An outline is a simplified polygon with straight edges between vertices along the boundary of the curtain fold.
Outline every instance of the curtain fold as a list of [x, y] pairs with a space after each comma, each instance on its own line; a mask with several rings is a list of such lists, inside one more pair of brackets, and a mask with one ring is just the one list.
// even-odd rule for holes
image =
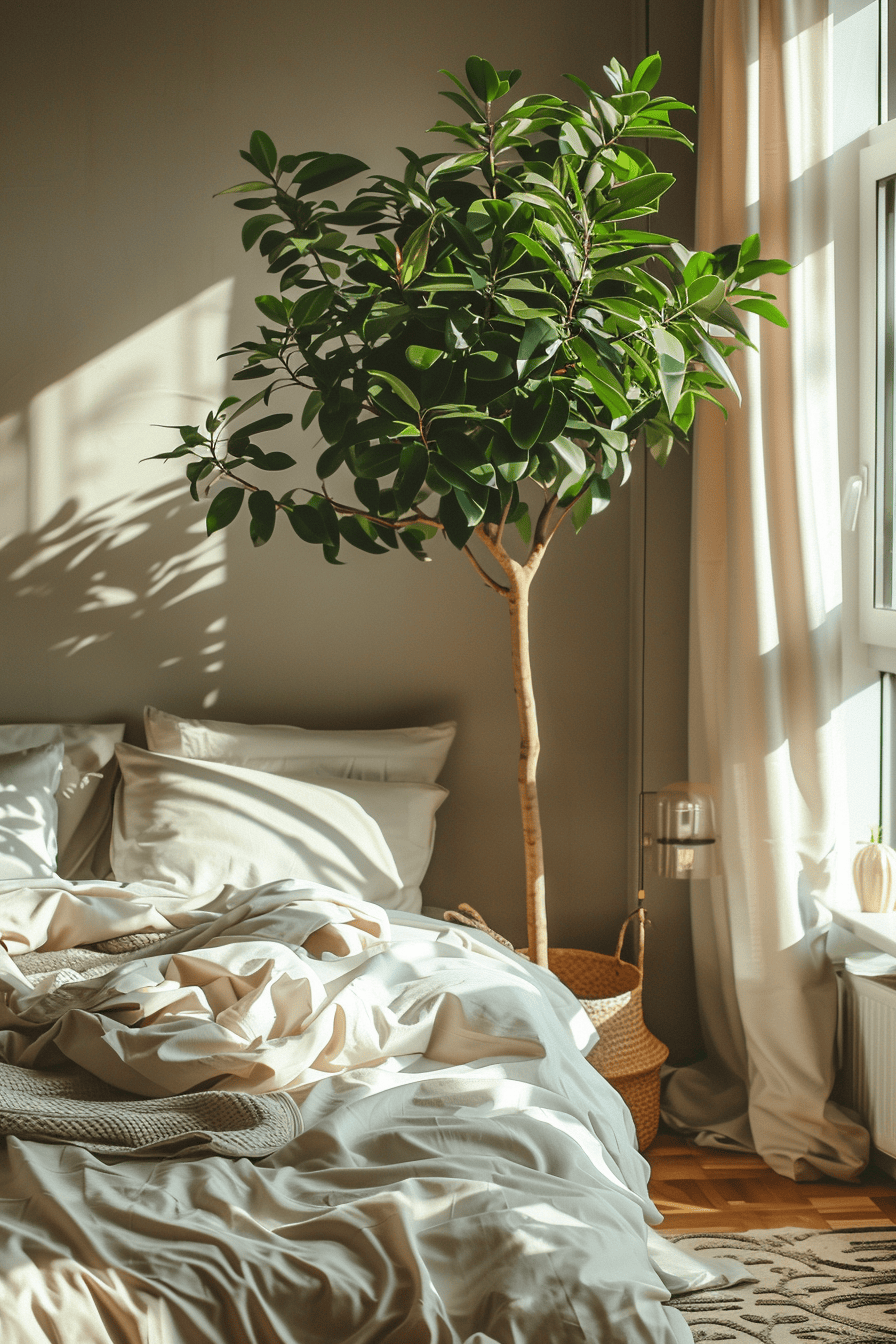
[[719, 807], [722, 876], [692, 884], [692, 926], [706, 1060], [671, 1073], [664, 1088], [665, 1121], [707, 1145], [754, 1149], [778, 1172], [799, 1181], [824, 1175], [854, 1180], [868, 1160], [868, 1133], [829, 1100], [835, 1073], [837, 986], [824, 946], [826, 919], [813, 897], [831, 895], [842, 881], [849, 852], [837, 707], [840, 699], [840, 540], [835, 388], [832, 236], [829, 185], [831, 142], [831, 23], [827, 0], [705, 0], [699, 129], [697, 247], [709, 250], [759, 231], [763, 256], [782, 256], [794, 264], [789, 277], [765, 277], [791, 323], [785, 330], [748, 315], [745, 324], [758, 349], [734, 357], [733, 368], [744, 398], [741, 408], [729, 398], [729, 419], [703, 404], [695, 426], [691, 582], [690, 777], [712, 783]]

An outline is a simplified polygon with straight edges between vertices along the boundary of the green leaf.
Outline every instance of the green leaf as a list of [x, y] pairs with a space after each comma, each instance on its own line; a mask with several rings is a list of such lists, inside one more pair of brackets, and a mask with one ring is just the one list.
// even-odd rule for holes
[[[470, 488], [473, 481], [483, 486], [492, 486], [495, 482], [495, 473], [493, 463], [483, 456], [481, 446], [469, 436], [441, 423], [437, 428], [437, 443], [440, 454], [440, 471], [453, 483], [465, 489]], [[463, 473], [469, 480], [462, 479], [454, 480], [443, 459], [446, 459]]]
[[429, 191], [437, 179], [448, 174], [465, 174], [471, 169], [480, 165], [487, 157], [487, 153], [478, 151], [450, 156], [435, 167], [429, 176], [427, 184]]
[[687, 287], [687, 293], [688, 303], [699, 316], [709, 318], [725, 299], [726, 291], [725, 283], [721, 278], [710, 275], [702, 275], [693, 280]]
[[662, 68], [662, 62], [659, 53], [654, 53], [645, 57], [636, 68], [631, 81], [632, 89], [649, 91], [653, 89], [660, 76]]
[[468, 82], [473, 91], [482, 101], [491, 102], [501, 95], [502, 81], [494, 67], [482, 58], [472, 55], [465, 63], [465, 71]]
[[356, 419], [362, 408], [362, 401], [350, 388], [340, 385], [327, 395], [318, 416], [318, 422], [321, 433], [331, 445], [343, 442], [350, 423]]
[[379, 302], [374, 305], [369, 314], [362, 323], [362, 334], [366, 340], [373, 341], [386, 334], [402, 322], [411, 310], [407, 305]]
[[383, 554], [387, 552], [387, 548], [379, 544], [374, 538], [374, 530], [371, 524], [365, 519], [352, 515], [339, 517], [338, 524], [340, 534], [351, 545], [360, 550], [370, 554]]
[[402, 260], [400, 278], [402, 286], [410, 285], [425, 269], [429, 246], [429, 241], [433, 220], [438, 216], [431, 216], [413, 232], [407, 240], [402, 251]]
[[670, 416], [673, 415], [681, 395], [687, 363], [687, 358], [681, 342], [670, 332], [662, 327], [657, 326], [650, 329], [655, 348], [659, 359], [658, 373], [661, 390]]
[[287, 515], [295, 533], [302, 540], [309, 544], [323, 545], [327, 540], [327, 532], [322, 519], [317, 511], [310, 504], [294, 505]]
[[616, 202], [626, 211], [642, 208], [654, 202], [675, 183], [674, 175], [663, 173], [643, 174], [632, 181], [618, 183], [607, 192], [608, 199]]
[[[531, 318], [526, 321], [517, 353], [516, 364], [517, 378], [522, 379], [529, 364], [536, 352], [547, 342], [551, 342], [552, 347], [551, 354], [560, 345], [560, 339], [553, 324], [541, 318]], [[539, 353], [538, 360], [543, 357]]]
[[265, 544], [270, 538], [273, 533], [276, 520], [276, 505], [272, 495], [268, 491], [260, 490], [251, 492], [248, 503], [251, 516], [250, 529], [250, 537], [254, 546], [258, 547]]
[[440, 91], [440, 96], [446, 97], [462, 109], [468, 116], [472, 117], [474, 121], [478, 123], [481, 118], [481, 110], [466, 96], [457, 92], [449, 90], [450, 91]]
[[740, 265], [746, 265], [759, 259], [761, 247], [760, 237], [758, 233], [754, 233], [746, 238], [741, 244], [739, 250], [738, 259]]
[[582, 449], [571, 440], [561, 435], [551, 440], [550, 446], [555, 455], [563, 465], [574, 477], [579, 478], [585, 474], [589, 464], [585, 454]]
[[356, 478], [353, 483], [356, 496], [368, 511], [375, 514], [379, 512], [380, 504], [380, 488], [378, 483], [375, 479]]
[[540, 242], [526, 235], [516, 232], [509, 234], [508, 238], [523, 247], [529, 254], [546, 263], [553, 273], [557, 273], [559, 268], [556, 260]]
[[273, 175], [277, 162], [277, 155], [275, 147], [270, 137], [262, 131], [256, 129], [250, 137], [249, 152], [254, 163], [263, 171]]
[[266, 214], [264, 215], [253, 215], [243, 226], [241, 233], [242, 244], [245, 251], [249, 251], [262, 235], [270, 228], [276, 225], [282, 225], [287, 222], [280, 214]]
[[314, 390], [309, 394], [302, 412], [301, 421], [301, 425], [302, 429], [307, 429], [314, 419], [323, 404], [323, 399], [322, 395], [318, 390]]
[[781, 275], [788, 274], [792, 268], [790, 263], [780, 259], [759, 259], [738, 267], [737, 274], [738, 284], [743, 284], [767, 274], [777, 274]]
[[343, 154], [332, 154], [318, 153], [293, 178], [293, 185], [297, 188], [296, 195], [300, 197], [314, 191], [322, 191], [368, 169], [368, 165], [357, 159]]
[[264, 197], [250, 198], [233, 203], [238, 208], [248, 211], [257, 211], [272, 206], [276, 200], [275, 194]]
[[231, 374], [231, 379], [235, 381], [253, 379], [264, 377], [268, 377], [276, 373], [276, 370], [272, 367], [259, 364], [254, 364], [246, 367]]
[[248, 441], [255, 434], [273, 431], [283, 427], [293, 421], [292, 413], [275, 413], [242, 427], [230, 437], [230, 452], [242, 452], [242, 440]]
[[191, 449], [184, 445], [179, 445], [178, 447], [170, 451], [149, 456], [139, 460], [143, 461], [152, 460], [168, 460], [180, 457], [190, 453]]
[[319, 495], [313, 495], [309, 501], [309, 506], [316, 511], [323, 524], [327, 538], [325, 545], [330, 547], [334, 553], [338, 553], [341, 536], [338, 525], [338, 519], [335, 509], [329, 500]]
[[545, 381], [532, 394], [515, 400], [510, 419], [510, 432], [516, 445], [528, 452], [539, 441], [549, 441], [565, 428], [569, 410], [569, 404], [564, 394]]
[[627, 418], [631, 413], [631, 405], [626, 398], [623, 388], [612, 372], [605, 368], [597, 354], [587, 341], [581, 337], [574, 337], [570, 344], [581, 363], [597, 395], [610, 412], [613, 418]]
[[283, 300], [272, 295], [262, 295], [255, 298], [255, 305], [264, 315], [282, 326], [286, 326], [289, 320]]
[[509, 519], [516, 526], [522, 540], [526, 546], [530, 546], [532, 535], [532, 520], [526, 503], [521, 501], [518, 508]]
[[724, 326], [737, 333], [744, 341], [749, 343], [749, 338], [746, 329], [735, 311], [727, 302], [722, 302], [714, 311], [713, 317], [715, 322]]
[[347, 450], [346, 446], [342, 444], [336, 444], [323, 451], [318, 459], [316, 466], [316, 473], [319, 479], [323, 481], [333, 475], [345, 461]]
[[707, 338], [700, 338], [700, 348], [703, 360], [723, 381], [736, 394], [739, 404], [741, 401], [741, 394], [739, 388], [726, 360]]
[[571, 514], [574, 528], [577, 534], [589, 519], [595, 514], [606, 508], [610, 500], [610, 490], [609, 483], [599, 477], [592, 477], [588, 484], [588, 488], [572, 507]]
[[354, 475], [361, 478], [378, 479], [390, 475], [397, 470], [400, 464], [401, 451], [392, 443], [374, 445], [355, 451], [350, 455], [349, 462]]
[[423, 370], [430, 368], [444, 354], [444, 350], [416, 345], [410, 345], [405, 352], [405, 357], [410, 365], [416, 369]]
[[411, 528], [403, 528], [399, 534], [400, 540], [415, 559], [424, 562], [429, 562], [432, 558], [422, 549], [420, 533], [423, 529]]
[[405, 383], [394, 375], [385, 371], [372, 369], [368, 372], [372, 383], [376, 381], [381, 381], [389, 387], [414, 411], [420, 413], [420, 402], [415, 395]]
[[440, 503], [438, 517], [443, 526], [448, 539], [457, 549], [462, 550], [467, 544], [475, 529], [475, 524], [470, 523], [453, 490], [442, 496]]
[[648, 448], [652, 456], [660, 466], [665, 465], [673, 446], [674, 440], [672, 432], [661, 424], [648, 423], [645, 428], [645, 435]]
[[395, 478], [394, 487], [395, 500], [399, 513], [403, 513], [412, 508], [413, 504], [425, 483], [428, 467], [428, 453], [423, 443], [411, 443], [402, 449], [399, 470]]
[[226, 194], [242, 193], [259, 190], [270, 190], [270, 181], [264, 181], [254, 180], [247, 182], [241, 183], [224, 190], [214, 193], [215, 197]]
[[759, 298], [741, 300], [735, 304], [735, 308], [754, 313], [770, 321], [776, 325], [785, 328], [789, 326], [788, 320], [772, 302]]
[[252, 465], [264, 471], [281, 471], [296, 465], [295, 459], [283, 452], [274, 451], [269, 453], [261, 453], [253, 460]]
[[290, 315], [290, 320], [293, 326], [297, 328], [313, 325], [323, 314], [332, 302], [334, 290], [329, 286], [322, 286], [308, 292], [297, 300]]
[[230, 486], [221, 490], [211, 501], [206, 518], [207, 533], [210, 534], [229, 525], [237, 515], [242, 505], [246, 491], [239, 486]]
[[607, 445], [611, 451], [604, 455], [611, 460], [611, 471], [615, 466], [616, 455], [629, 452], [629, 436], [625, 431], [609, 429], [601, 425], [596, 425], [598, 434], [603, 444]]
[[503, 432], [496, 433], [492, 440], [489, 449], [489, 457], [496, 470], [505, 481], [512, 483], [522, 478], [527, 472], [529, 465], [529, 452], [517, 447], [509, 435]]

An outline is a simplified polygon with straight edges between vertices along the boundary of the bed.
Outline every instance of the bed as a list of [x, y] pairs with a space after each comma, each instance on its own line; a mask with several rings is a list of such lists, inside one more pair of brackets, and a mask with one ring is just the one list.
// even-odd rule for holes
[[121, 726], [21, 725], [0, 730], [0, 1128], [0, 1336], [6, 1344], [145, 1342], [149, 1344], [349, 1344], [551, 1344], [562, 1341], [681, 1344], [692, 1338], [670, 1292], [726, 1281], [726, 1268], [680, 1257], [650, 1229], [658, 1222], [630, 1117], [621, 1099], [583, 1058], [595, 1041], [592, 1025], [560, 981], [478, 932], [424, 915], [420, 889], [444, 792], [437, 783], [454, 725], [380, 733], [321, 733], [180, 719], [151, 708], [146, 715], [147, 750], [123, 744]]

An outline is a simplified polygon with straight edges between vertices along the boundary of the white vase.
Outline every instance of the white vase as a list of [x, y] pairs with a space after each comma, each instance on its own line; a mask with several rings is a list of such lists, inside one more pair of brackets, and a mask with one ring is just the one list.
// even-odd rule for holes
[[868, 913], [890, 913], [896, 908], [896, 851], [888, 846], [880, 843], [870, 843], [860, 849], [853, 862], [853, 879], [862, 911]]

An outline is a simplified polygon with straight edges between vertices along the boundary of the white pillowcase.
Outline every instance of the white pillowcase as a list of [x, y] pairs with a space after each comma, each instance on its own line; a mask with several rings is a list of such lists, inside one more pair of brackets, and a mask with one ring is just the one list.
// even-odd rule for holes
[[114, 758], [114, 745], [123, 739], [125, 724], [17, 724], [0, 726], [0, 754], [16, 752], [62, 739], [64, 746], [62, 773], [56, 793], [58, 812], [57, 833], [58, 855], [55, 871], [67, 879], [105, 877], [108, 873], [108, 855], [101, 844], [105, 837], [107, 850], [112, 808], [112, 791], [117, 771]]
[[[448, 791], [439, 785], [346, 778], [324, 778], [316, 776], [305, 781], [331, 791], [335, 791], [355, 800], [380, 829], [395, 861], [402, 884], [401, 903], [390, 907], [421, 913], [422, 893], [420, 888], [431, 859], [435, 837], [435, 813], [448, 795]], [[282, 777], [300, 778], [284, 772], [278, 772]]]
[[183, 719], [148, 706], [143, 713], [148, 749], [165, 754], [216, 761], [298, 777], [345, 777], [381, 781], [434, 783], [443, 766], [456, 731], [456, 723], [448, 722], [428, 727], [387, 730], [311, 730], [288, 726], [239, 724], [211, 720]]
[[61, 733], [57, 730], [56, 740], [24, 749], [0, 754], [0, 880], [23, 879], [51, 876], [55, 871], [58, 808], [55, 797], [62, 773], [64, 749]]
[[[122, 776], [116, 795], [111, 852], [114, 877], [121, 882], [155, 881], [189, 896], [220, 889], [227, 884], [243, 889], [282, 879], [319, 882], [389, 908], [419, 911], [421, 903], [419, 884], [431, 852], [434, 813], [446, 792], [434, 786], [381, 784], [367, 781], [314, 781], [291, 779], [229, 764], [156, 754], [123, 744], [115, 748]], [[383, 831], [391, 831], [391, 847]]]

